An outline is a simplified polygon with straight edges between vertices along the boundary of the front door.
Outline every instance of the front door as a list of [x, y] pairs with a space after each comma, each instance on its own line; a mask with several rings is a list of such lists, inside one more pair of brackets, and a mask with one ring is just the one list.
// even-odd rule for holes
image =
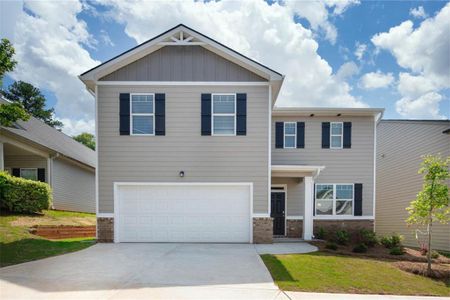
[[271, 195], [271, 216], [273, 219], [273, 234], [276, 235], [285, 235], [285, 193], [283, 192], [272, 192]]

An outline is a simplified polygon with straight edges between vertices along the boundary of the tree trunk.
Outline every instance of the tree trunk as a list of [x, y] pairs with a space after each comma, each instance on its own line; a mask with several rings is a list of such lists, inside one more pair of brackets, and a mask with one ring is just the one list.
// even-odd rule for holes
[[430, 216], [430, 220], [428, 226], [428, 244], [427, 261], [428, 261], [427, 272], [428, 276], [431, 276], [432, 270], [431, 266], [432, 260], [431, 253], [432, 255], [431, 243], [431, 239], [432, 233], [431, 235], [432, 225], [432, 220]]

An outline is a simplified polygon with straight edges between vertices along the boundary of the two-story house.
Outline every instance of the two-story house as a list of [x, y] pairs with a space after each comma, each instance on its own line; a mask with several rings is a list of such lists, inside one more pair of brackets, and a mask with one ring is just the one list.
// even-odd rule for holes
[[311, 239], [314, 226], [352, 228], [373, 226], [375, 200], [375, 147], [376, 125], [382, 113], [382, 109], [273, 109], [283, 81], [283, 75], [184, 25], [179, 25], [82, 74], [80, 78], [96, 98], [97, 164], [97, 200], [98, 240], [108, 242], [221, 242], [270, 243], [275, 235]]

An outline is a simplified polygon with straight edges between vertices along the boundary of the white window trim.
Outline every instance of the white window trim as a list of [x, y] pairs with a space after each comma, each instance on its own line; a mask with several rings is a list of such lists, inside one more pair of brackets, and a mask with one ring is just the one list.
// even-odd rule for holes
[[[316, 183], [314, 192], [315, 204], [314, 210], [315, 212], [315, 217], [321, 218], [322, 217], [345, 217], [354, 216], [354, 206], [355, 190], [354, 183], [334, 183], [336, 184], [330, 183]], [[339, 185], [351, 185], [353, 194], [352, 195], [352, 199], [336, 199], [336, 186]], [[333, 186], [333, 198], [331, 199], [318, 199], [317, 196], [317, 186], [321, 186], [319, 185], [329, 185]], [[352, 203], [352, 213], [350, 214], [342, 215], [344, 214], [337, 215], [336, 212], [336, 201], [339, 201], [351, 201]], [[328, 201], [332, 201], [332, 215], [317, 214], [317, 200]]]
[[[212, 93], [211, 96], [211, 135], [214, 136], [236, 136], [237, 124], [237, 117], [236, 119], [237, 111], [237, 94], [235, 93]], [[214, 96], [216, 95], [230, 95], [234, 96], [234, 102], [235, 106], [234, 113], [214, 113]], [[231, 134], [218, 134], [214, 133], [214, 117], [216, 116], [233, 116], [234, 118], [234, 132]]]
[[[133, 136], [155, 136], [155, 94], [153, 93], [130, 93], [130, 135]], [[135, 95], [149, 95], [153, 96], [153, 113], [133, 113], [132, 110], [132, 97]], [[137, 133], [133, 133], [133, 117], [135, 116], [152, 116], [153, 118], [153, 133], [147, 134]]]
[[[284, 122], [283, 127], [283, 139], [284, 137], [283, 144], [283, 148], [288, 149], [294, 149], [296, 148], [297, 134], [297, 129], [296, 122]], [[286, 147], [286, 136], [294, 136], [294, 146], [292, 147]], [[286, 124], [294, 124], [294, 134], [286, 134]]]
[[[330, 149], [343, 149], [343, 141], [344, 127], [343, 122], [330, 122]], [[332, 130], [333, 124], [340, 124], [342, 129], [341, 128], [341, 133], [340, 135], [334, 134], [333, 135]], [[341, 144], [340, 142], [340, 147], [333, 147], [332, 144], [332, 137], [334, 136], [340, 136]]]
[[36, 179], [37, 181], [39, 180], [38, 175], [38, 169], [36, 168], [20, 168], [20, 177], [23, 178], [25, 178], [22, 175], [22, 170], [32, 170], [34, 171], [36, 175]]

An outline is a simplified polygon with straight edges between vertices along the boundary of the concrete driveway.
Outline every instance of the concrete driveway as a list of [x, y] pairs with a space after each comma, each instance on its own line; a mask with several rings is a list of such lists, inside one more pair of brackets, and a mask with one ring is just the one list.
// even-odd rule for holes
[[[87, 249], [73, 253], [0, 269], [0, 299], [7, 299], [133, 299], [202, 299], [281, 299], [286, 296], [279, 291], [259, 256], [255, 246], [247, 244], [98, 244]], [[263, 253], [265, 248], [261, 248]]]

